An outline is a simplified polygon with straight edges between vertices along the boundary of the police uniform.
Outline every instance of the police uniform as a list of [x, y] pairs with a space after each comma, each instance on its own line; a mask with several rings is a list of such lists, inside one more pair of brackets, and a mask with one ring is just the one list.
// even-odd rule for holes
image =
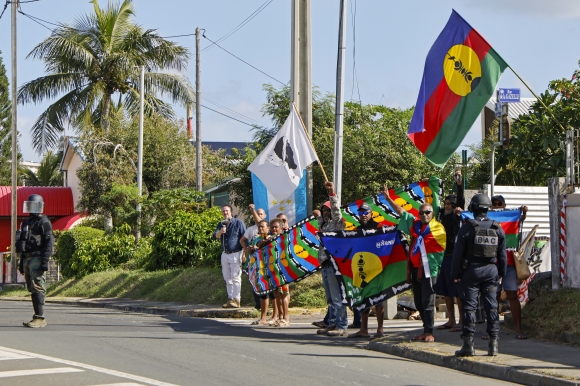
[[[25, 211], [30, 213], [29, 217], [22, 222], [20, 229], [16, 235], [16, 250], [20, 253], [19, 269], [20, 273], [24, 275], [27, 287], [31, 295], [32, 302], [34, 310], [34, 315], [32, 321], [22, 323], [27, 327], [44, 327], [46, 324], [43, 311], [46, 292], [45, 285], [45, 273], [48, 269], [49, 259], [53, 253], [54, 243], [54, 237], [51, 223], [47, 216], [41, 213], [44, 204], [40, 195], [31, 195], [25, 203]], [[38, 204], [39, 202], [43, 205], [35, 213], [27, 211], [27, 204], [32, 202]]]
[[497, 306], [496, 292], [500, 277], [505, 276], [507, 259], [505, 245], [505, 234], [497, 222], [490, 220], [486, 215], [487, 209], [473, 210], [470, 203], [470, 210], [475, 212], [476, 220], [466, 220], [460, 230], [457, 236], [453, 258], [452, 273], [454, 280], [461, 279], [457, 284], [463, 307], [463, 332], [462, 336], [464, 343], [462, 350], [456, 352], [456, 356], [474, 356], [473, 343], [473, 338], [475, 331], [475, 314], [478, 303], [478, 296], [480, 292], [487, 318], [487, 332], [490, 336], [489, 355], [497, 355], [497, 343], [499, 332], [499, 318]]

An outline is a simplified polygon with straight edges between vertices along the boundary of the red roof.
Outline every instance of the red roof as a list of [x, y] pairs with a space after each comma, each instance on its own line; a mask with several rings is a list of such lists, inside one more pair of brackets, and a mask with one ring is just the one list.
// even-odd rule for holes
[[[74, 215], [74, 205], [71, 187], [38, 187], [32, 186], [30, 187], [18, 187], [17, 192], [17, 204], [18, 216], [29, 216], [23, 212], [23, 202], [32, 194], [38, 194], [42, 196], [44, 201], [44, 214], [50, 217], [58, 217]], [[7, 186], [0, 186], [0, 217], [11, 216], [11, 187]]]

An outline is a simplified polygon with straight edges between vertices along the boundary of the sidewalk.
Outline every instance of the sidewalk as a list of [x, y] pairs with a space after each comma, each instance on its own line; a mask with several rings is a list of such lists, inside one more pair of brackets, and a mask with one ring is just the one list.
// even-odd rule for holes
[[[408, 329], [403, 332], [391, 332], [385, 327], [385, 338], [370, 341], [369, 349], [474, 374], [506, 381], [530, 385], [580, 385], [580, 348], [567, 345], [530, 339], [524, 340], [517, 340], [513, 331], [505, 329], [502, 322], [501, 328], [499, 346], [500, 355], [496, 357], [487, 357], [488, 341], [480, 338], [485, 328], [485, 324], [478, 324], [475, 339], [476, 356], [469, 358], [458, 358], [453, 355], [462, 345], [461, 332], [451, 332], [447, 330], [437, 330], [433, 333], [437, 342], [431, 343], [411, 341], [412, 337], [422, 334], [423, 329]], [[444, 324], [447, 320], [436, 320], [436, 326]]]
[[[451, 332], [447, 330], [435, 330], [436, 343], [414, 342], [411, 338], [422, 333], [421, 322], [402, 320], [386, 320], [384, 325], [385, 337], [370, 341], [368, 349], [449, 368], [469, 373], [516, 383], [541, 386], [580, 385], [580, 347], [529, 339], [525, 340], [515, 340], [515, 333], [505, 328], [502, 322], [499, 347], [500, 355], [493, 358], [487, 356], [487, 340], [482, 340], [481, 336], [485, 328], [485, 324], [478, 324], [475, 340], [476, 356], [469, 358], [456, 358], [453, 353], [459, 349], [462, 342], [460, 338], [461, 332]], [[107, 308], [130, 312], [135, 312], [162, 315], [176, 315], [190, 317], [215, 318], [255, 318], [259, 314], [253, 308], [225, 309], [215, 305], [168, 303], [126, 299], [51, 298], [46, 299], [46, 303], [72, 305], [84, 307]], [[301, 321], [309, 323], [322, 318], [321, 313], [311, 314], [302, 309], [291, 309], [291, 314], [300, 314]], [[30, 301], [28, 297], [0, 297], [0, 300], [13, 301]], [[376, 318], [370, 317], [369, 333], [376, 329]], [[441, 319], [436, 321], [436, 327], [447, 321]], [[348, 338], [328, 338], [332, 339], [342, 339], [346, 342]]]

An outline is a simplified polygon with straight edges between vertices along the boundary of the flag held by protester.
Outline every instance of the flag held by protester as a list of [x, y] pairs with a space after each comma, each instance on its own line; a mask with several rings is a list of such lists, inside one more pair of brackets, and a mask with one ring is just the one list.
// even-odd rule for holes
[[415, 109], [408, 132], [408, 137], [428, 160], [441, 168], [458, 148], [484, 106], [490, 99], [501, 75], [508, 65], [482, 36], [465, 21], [454, 9], [448, 22], [431, 48], [426, 59], [422, 81]]
[[287, 199], [300, 184], [305, 168], [318, 159], [307, 136], [295, 106], [292, 105], [289, 117], [271, 141], [249, 166], [248, 168], [265, 186], [270, 194], [278, 201]]
[[[309, 217], [299, 222], [262, 249], [255, 252], [248, 259], [244, 267], [246, 273], [255, 292], [259, 294], [265, 294], [280, 286], [303, 279], [317, 271], [320, 267], [318, 260], [318, 253], [320, 246], [320, 242], [317, 236], [319, 230], [317, 218]], [[435, 210], [439, 210], [439, 198], [442, 193], [442, 181], [436, 177], [432, 177], [427, 180], [413, 183], [390, 191], [391, 197], [396, 197], [396, 201], [412, 214], [417, 215], [419, 207], [425, 203], [432, 204]], [[399, 215], [389, 206], [382, 193], [347, 204], [341, 209], [344, 221], [348, 227], [353, 228], [360, 225], [357, 210], [361, 202], [368, 202], [373, 212], [373, 219], [383, 227], [390, 227], [399, 223]]]
[[393, 226], [366, 230], [327, 232], [321, 233], [321, 242], [329, 253], [336, 269], [341, 275], [342, 281], [341, 285], [344, 301], [348, 301], [350, 305], [362, 311], [404, 291], [411, 286], [406, 283], [407, 257], [408, 245], [404, 234]]
[[[519, 246], [519, 239], [523, 225], [523, 221], [521, 221], [522, 216], [522, 212], [521, 208], [517, 208], [513, 209], [495, 209], [487, 211], [487, 217], [492, 220], [499, 222], [506, 235], [506, 249], [508, 253], [516, 250]], [[468, 211], [462, 211], [461, 214], [463, 219], [473, 219], [474, 217], [473, 213]]]

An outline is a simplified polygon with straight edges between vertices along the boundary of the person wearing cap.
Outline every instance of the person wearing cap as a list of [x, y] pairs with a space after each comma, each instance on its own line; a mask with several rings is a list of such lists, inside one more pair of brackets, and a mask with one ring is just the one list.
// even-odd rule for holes
[[[337, 279], [334, 267], [328, 257], [326, 250], [321, 249], [318, 254], [318, 259], [321, 264], [321, 270], [328, 309], [327, 327], [320, 328], [316, 333], [320, 335], [335, 336], [345, 336], [348, 324], [346, 306], [342, 304], [342, 297], [339, 283]], [[339, 201], [334, 189], [333, 182], [328, 181], [324, 184], [329, 196], [329, 201], [325, 202], [320, 209], [322, 215], [317, 218], [319, 228], [321, 232], [336, 231], [344, 230], [345, 224], [343, 220], [341, 211], [338, 205]]]
[[426, 203], [421, 205], [419, 209], [419, 218], [415, 218], [412, 214], [406, 211], [390, 197], [386, 183], [383, 193], [387, 201], [396, 213], [400, 215], [398, 229], [411, 236], [410, 250], [408, 258], [407, 282], [412, 284], [415, 305], [421, 316], [423, 323], [424, 333], [413, 338], [417, 341], [434, 342], [433, 330], [434, 326], [435, 302], [436, 295], [434, 289], [440, 269], [446, 244], [446, 235], [444, 226], [434, 218], [434, 211], [432, 206]]
[[[517, 280], [513, 251], [507, 251], [507, 270], [498, 288], [497, 299], [499, 304], [500, 297], [502, 288], [506, 293], [506, 297], [509, 302], [512, 315], [516, 329], [516, 339], [527, 339], [527, 337], [524, 333], [521, 324], [521, 305], [519, 301], [517, 293], [519, 284]], [[506, 203], [505, 198], [501, 195], [496, 195], [491, 198], [492, 206], [492, 210], [502, 210], [506, 208]], [[527, 205], [521, 207], [522, 216], [521, 221], [525, 220], [528, 209]], [[488, 335], [483, 335], [482, 338], [487, 339]]]
[[29, 322], [24, 322], [23, 325], [30, 328], [44, 328], [47, 324], [43, 311], [46, 291], [45, 286], [45, 280], [46, 272], [49, 267], [49, 260], [53, 253], [54, 245], [54, 237], [51, 223], [47, 216], [43, 214], [44, 204], [42, 196], [32, 193], [24, 203], [23, 208], [23, 212], [29, 214], [29, 217], [23, 221], [19, 229], [16, 233], [16, 250], [20, 258], [18, 270], [24, 275], [28, 291], [31, 292], [31, 298], [34, 311], [33, 319]]
[[[375, 229], [380, 227], [380, 224], [374, 221], [372, 217], [372, 209], [368, 203], [364, 202], [357, 209], [360, 225], [355, 229]], [[369, 338], [370, 336], [368, 332], [368, 320], [370, 312], [370, 308], [369, 308], [361, 312], [361, 326], [358, 332], [348, 335], [348, 338]], [[379, 338], [384, 336], [383, 326], [384, 314], [384, 307], [382, 303], [375, 305], [375, 312], [377, 319], [377, 330], [373, 337], [374, 338]], [[355, 314], [355, 320], [356, 318], [356, 312]]]
[[[455, 179], [457, 190], [457, 195], [451, 194], [445, 197], [444, 204], [444, 211], [440, 213], [439, 220], [444, 226], [446, 233], [446, 246], [442, 264], [435, 289], [436, 295], [444, 296], [448, 317], [448, 322], [436, 328], [439, 330], [448, 329], [452, 332], [457, 332], [462, 330], [462, 314], [461, 310], [462, 306], [452, 275], [452, 264], [455, 240], [461, 226], [461, 212], [464, 208], [465, 202], [463, 183], [460, 169], [456, 171]], [[456, 299], [459, 311], [459, 323], [456, 323], [454, 305]]]

